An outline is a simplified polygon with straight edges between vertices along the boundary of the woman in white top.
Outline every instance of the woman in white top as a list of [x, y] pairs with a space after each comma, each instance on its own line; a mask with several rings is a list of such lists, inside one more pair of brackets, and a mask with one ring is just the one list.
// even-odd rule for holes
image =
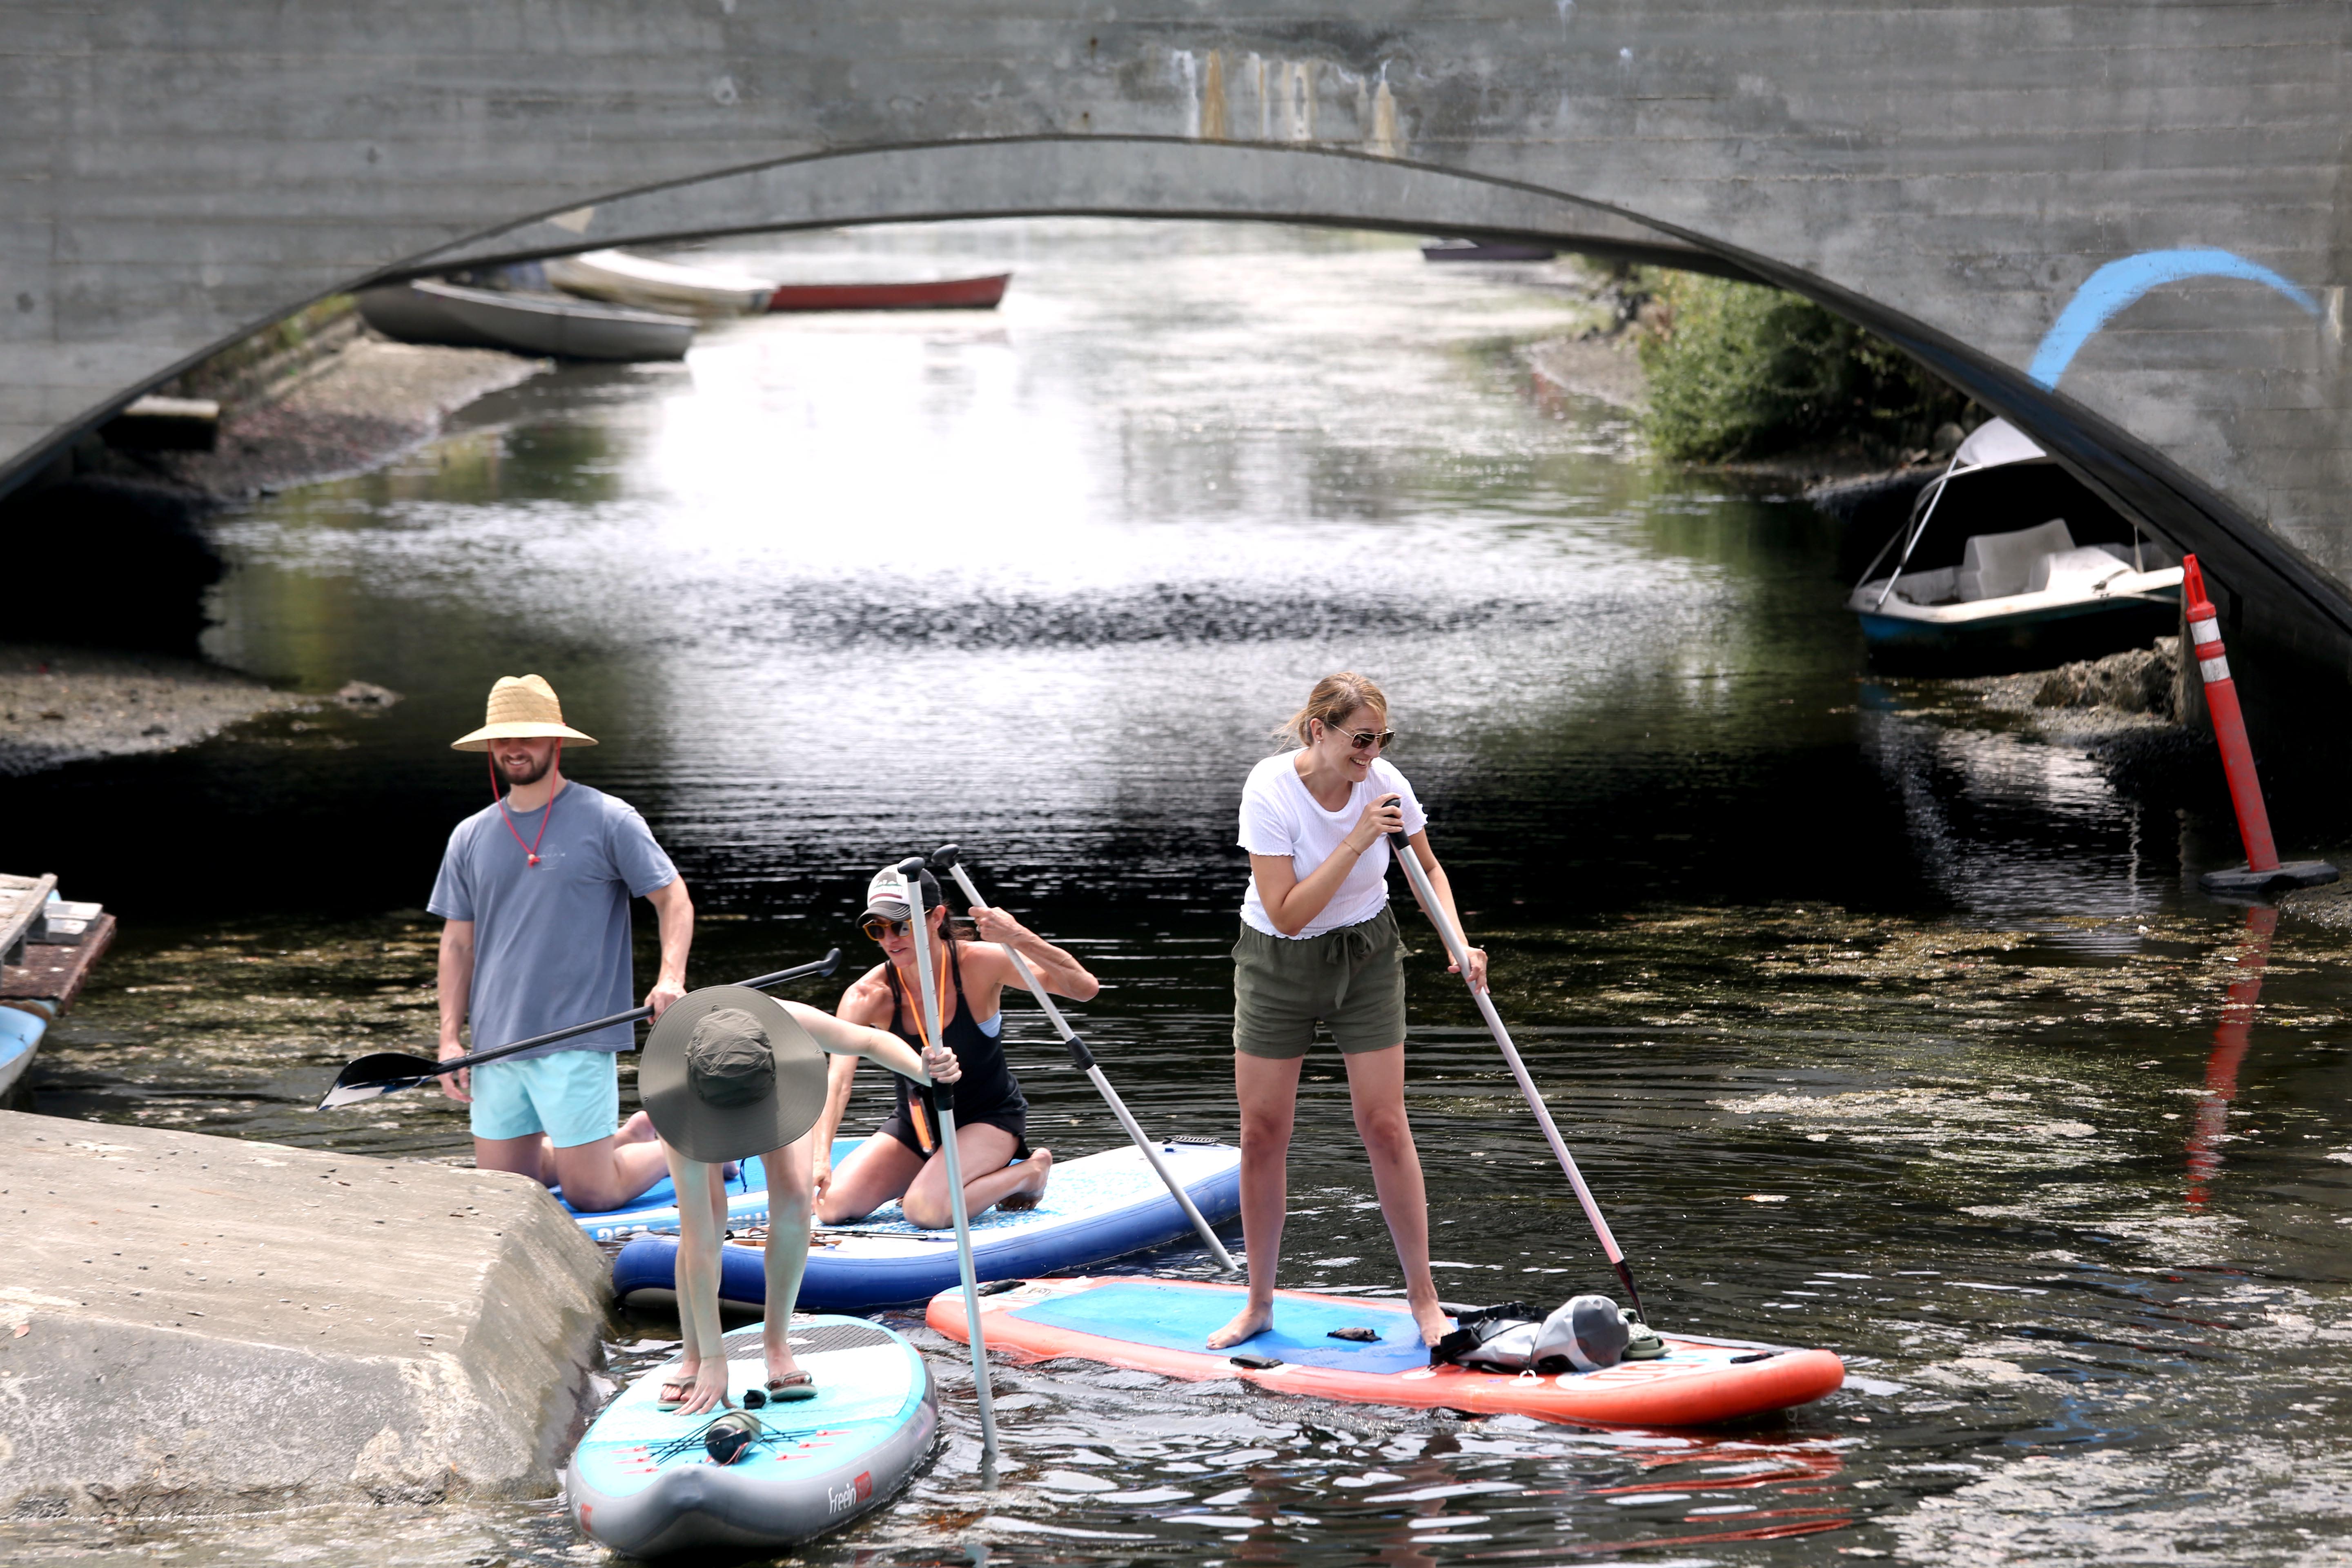
[[[1428, 843], [1423, 815], [1406, 778], [1380, 755], [1391, 740], [1385, 698], [1369, 679], [1342, 671], [1323, 679], [1277, 734], [1299, 746], [1260, 762], [1245, 784], [1240, 813], [1240, 844], [1250, 855], [1252, 872], [1235, 949], [1235, 1079], [1242, 1122], [1241, 1197], [1249, 1262], [1249, 1297], [1244, 1310], [1206, 1342], [1212, 1349], [1236, 1345], [1270, 1327], [1286, 1205], [1286, 1159], [1300, 1068], [1319, 1021], [1342, 1053], [1357, 1128], [1370, 1156], [1377, 1194], [1404, 1274], [1409, 1301], [1425, 1342], [1434, 1343], [1448, 1329], [1428, 1263], [1428, 1220], [1423, 1180], [1403, 1100], [1405, 1018], [1402, 949], [1386, 885], [1391, 834], [1402, 831], [1426, 870], [1448, 919], [1459, 923], [1448, 881]], [[1470, 949], [1471, 984], [1485, 985], [1486, 954]]]

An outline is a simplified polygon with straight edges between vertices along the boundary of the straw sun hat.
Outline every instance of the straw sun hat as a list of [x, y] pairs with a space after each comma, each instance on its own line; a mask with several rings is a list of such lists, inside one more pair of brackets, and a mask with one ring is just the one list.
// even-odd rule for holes
[[696, 990], [670, 1005], [647, 1037], [640, 1060], [638, 1084], [641, 1101], [662, 1139], [690, 1159], [709, 1163], [742, 1159], [791, 1144], [813, 1128], [827, 1097], [827, 1071], [824, 1051], [779, 1002], [746, 986], [720, 985]]
[[453, 749], [486, 752], [494, 739], [551, 737], [569, 741], [578, 745], [595, 745], [595, 739], [564, 724], [559, 700], [550, 683], [535, 673], [518, 677], [502, 677], [494, 685], [488, 696], [485, 725], [452, 742]]

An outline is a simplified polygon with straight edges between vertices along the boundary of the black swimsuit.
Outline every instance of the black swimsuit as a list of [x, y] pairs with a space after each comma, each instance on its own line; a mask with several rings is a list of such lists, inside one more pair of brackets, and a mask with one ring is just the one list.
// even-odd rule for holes
[[[954, 1114], [959, 1127], [985, 1123], [1006, 1130], [1015, 1140], [1014, 1160], [1028, 1157], [1024, 1135], [1027, 1104], [1005, 1058], [1001, 1039], [981, 1029], [963, 994], [957, 943], [947, 943], [956, 1008], [941, 1030], [945, 1044], [958, 1060], [962, 1075], [954, 1087]], [[878, 1131], [926, 1159], [938, 1149], [938, 1141], [929, 1109], [910, 1080], [893, 1074], [898, 1106]], [[885, 964], [885, 973], [894, 1001], [889, 1030], [920, 1054], [921, 1036], [905, 1021], [908, 1005], [895, 964]]]

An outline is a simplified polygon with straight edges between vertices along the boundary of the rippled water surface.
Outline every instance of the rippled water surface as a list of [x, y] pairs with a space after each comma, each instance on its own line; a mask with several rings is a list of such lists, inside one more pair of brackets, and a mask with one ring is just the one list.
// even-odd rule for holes
[[[2328, 926], [2207, 903], [2184, 888], [2231, 849], [2206, 758], [2147, 746], [2125, 768], [1976, 710], [1964, 693], [1864, 679], [1829, 521], [1797, 501], [1650, 465], [1608, 408], [1533, 395], [1518, 347], [1586, 323], [1574, 294], [1423, 262], [1401, 243], [1272, 230], [1041, 222], [768, 241], [734, 258], [800, 275], [1013, 265], [1014, 290], [994, 315], [772, 319], [709, 331], [685, 366], [556, 372], [469, 409], [451, 436], [377, 474], [282, 495], [220, 521], [219, 658], [305, 690], [363, 677], [406, 694], [388, 715], [285, 717], [190, 752], [0, 782], [0, 811], [54, 826], [68, 885], [123, 912], [126, 937], [31, 1075], [31, 1109], [426, 1159], [464, 1157], [462, 1114], [423, 1093], [323, 1116], [306, 1109], [350, 1054], [430, 1042], [433, 924], [418, 913], [446, 829], [484, 795], [477, 759], [447, 752], [496, 674], [539, 669], [600, 745], [566, 766], [644, 808], [704, 911], [694, 978], [715, 983], [846, 944], [863, 878], [883, 858], [960, 839], [986, 888], [1080, 951], [1109, 984], [1084, 1025], [1147, 1126], [1230, 1135], [1228, 947], [1245, 861], [1232, 845], [1238, 782], [1312, 679], [1341, 665], [1375, 674], [1518, 1037], [1666, 1327], [1837, 1348], [1853, 1369], [1844, 1392], [1779, 1420], [1721, 1434], [1604, 1433], [1297, 1400], [1062, 1363], [1002, 1372], [1003, 1484], [978, 1484], [968, 1376], [940, 1350], [950, 1438], [935, 1466], [889, 1510], [800, 1554], [808, 1563], [1770, 1563], [1825, 1561], [2335, 1563], [2351, 1492], [2345, 937]], [[1467, 1003], [1425, 941], [1412, 963], [1412, 1090], [1448, 1297], [1555, 1301], [1608, 1282], [1605, 1266]], [[15, 1556], [509, 1564], [593, 1556], [551, 1504], [458, 1505], [217, 1521], [5, 1527]], [[1328, 1053], [1303, 1085], [1286, 1283], [1394, 1291], [1397, 1275]], [[1086, 1153], [1117, 1131], [1028, 1014], [1015, 1015], [1035, 1141]], [[2340, 816], [2287, 806], [2281, 836], [2313, 852], [2340, 845]], [[676, 1328], [650, 1317], [616, 1327], [619, 1365], [647, 1365]], [[1121, 1268], [1202, 1271], [1187, 1247]]]

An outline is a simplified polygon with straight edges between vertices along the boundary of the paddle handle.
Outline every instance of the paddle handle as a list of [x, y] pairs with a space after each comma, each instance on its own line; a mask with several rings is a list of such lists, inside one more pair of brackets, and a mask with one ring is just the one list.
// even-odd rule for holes
[[[1172, 1196], [1223, 1271], [1238, 1274], [1240, 1268], [1110, 1083], [1080, 1037], [1073, 1029], [1021, 954], [1008, 944], [1003, 947], [1024, 984], [1038, 1002], [1064, 1040], [1073, 1065], [1084, 1072], [1107, 1103], [1136, 1147]], [[949, 871], [963, 893], [977, 906], [987, 902], [960, 861], [959, 847], [948, 844], [933, 854], [932, 863]]]
[[[998, 1442], [971, 1239], [969, 1218], [954, 1120], [952, 1086], [934, 1083], [933, 1089], [954, 1230], [982, 1444], [982, 1466], [992, 1471], [998, 1456]], [[908, 879], [912, 942], [917, 972], [917, 988], [926, 1039], [935, 1044], [944, 1042], [938, 992], [933, 988], [928, 912], [922, 901], [923, 857], [912, 857], [899, 865]]]
[[[1470, 985], [1473, 998], [1563, 1172], [1569, 1179], [1586, 1216], [1611, 1263], [1633, 1298], [1635, 1312], [1647, 1318], [1623, 1254], [1496, 1010], [1487, 989]], [[1454, 929], [1406, 835], [1401, 832], [1390, 835], [1398, 859], [1415, 895], [1467, 986], [1471, 979], [1466, 939]]]

